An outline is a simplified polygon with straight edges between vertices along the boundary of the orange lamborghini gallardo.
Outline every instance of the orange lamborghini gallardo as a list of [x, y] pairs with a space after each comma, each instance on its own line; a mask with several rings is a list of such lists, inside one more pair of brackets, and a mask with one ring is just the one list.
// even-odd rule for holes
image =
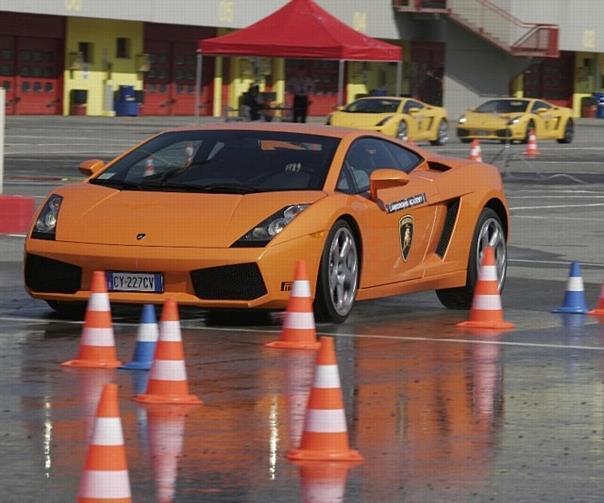
[[160, 303], [169, 296], [182, 304], [210, 308], [282, 309], [286, 306], [296, 260], [306, 260], [317, 317], [323, 321], [344, 322], [356, 301], [434, 289], [445, 307], [469, 308], [482, 250], [487, 245], [495, 246], [499, 284], [503, 286], [507, 266], [506, 241], [509, 231], [508, 208], [499, 172], [491, 165], [437, 156], [376, 132], [300, 124], [254, 124], [216, 125], [163, 132], [150, 138], [107, 164], [97, 160], [85, 161], [79, 168], [89, 175], [86, 180], [56, 189], [37, 212], [25, 245], [25, 284], [32, 297], [43, 299], [56, 311], [67, 311], [83, 304], [90, 294], [90, 278], [93, 270], [104, 270], [111, 301], [121, 303]]

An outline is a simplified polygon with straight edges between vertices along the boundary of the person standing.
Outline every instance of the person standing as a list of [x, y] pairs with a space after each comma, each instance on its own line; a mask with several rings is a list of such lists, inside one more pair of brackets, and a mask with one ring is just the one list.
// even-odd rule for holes
[[293, 121], [305, 123], [308, 112], [309, 103], [309, 95], [313, 93], [314, 89], [314, 83], [310, 77], [306, 76], [304, 67], [301, 65], [297, 67], [295, 76], [290, 79], [287, 86], [290, 93], [294, 94], [293, 105]]

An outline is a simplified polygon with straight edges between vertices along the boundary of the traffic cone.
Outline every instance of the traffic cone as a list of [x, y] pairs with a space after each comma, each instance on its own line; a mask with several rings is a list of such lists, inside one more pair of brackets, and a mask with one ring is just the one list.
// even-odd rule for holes
[[469, 328], [504, 329], [510, 329], [516, 327], [512, 323], [504, 321], [500, 295], [499, 291], [494, 248], [490, 246], [484, 248], [484, 253], [478, 276], [478, 280], [474, 290], [473, 300], [470, 312], [469, 320], [457, 324], [458, 327]]
[[135, 395], [133, 400], [144, 403], [165, 403], [195, 405], [202, 404], [201, 400], [189, 392], [180, 327], [177, 304], [173, 299], [168, 299], [164, 304], [160, 324], [159, 336], [151, 369], [146, 393]]
[[266, 347], [292, 349], [318, 349], [319, 343], [316, 339], [316, 331], [312, 303], [312, 297], [304, 260], [298, 260], [295, 266], [294, 280], [292, 285], [286, 313], [279, 340], [266, 344]]
[[473, 161], [482, 162], [481, 151], [480, 143], [478, 139], [474, 138], [471, 144], [471, 148], [470, 153], [468, 159]]
[[145, 167], [143, 175], [144, 177], [149, 176], [155, 174], [155, 168], [153, 159], [151, 156], [146, 159], [145, 163]]
[[292, 460], [339, 461], [362, 461], [362, 457], [356, 450], [350, 449], [348, 439], [347, 427], [333, 338], [329, 337], [321, 337], [319, 350], [317, 354], [313, 382], [307, 406], [303, 433], [299, 448], [288, 451], [287, 457]]
[[554, 313], [583, 314], [588, 312], [584, 292], [584, 288], [580, 264], [577, 262], [572, 262], [570, 268], [568, 280], [562, 306], [552, 311]]
[[137, 333], [137, 337], [132, 361], [121, 366], [122, 369], [137, 370], [150, 370], [152, 363], [155, 349], [158, 337], [158, 328], [156, 318], [155, 309], [152, 304], [145, 304], [142, 309], [140, 321]]
[[117, 384], [106, 384], [103, 389], [101, 397], [98, 405], [93, 435], [89, 445], [84, 469], [80, 481], [77, 502], [82, 503], [98, 503], [102, 502], [121, 503], [132, 502], [121, 419], [119, 411]]
[[178, 465], [183, 449], [186, 414], [188, 407], [179, 405], [151, 405], [146, 407], [148, 415], [149, 444], [156, 488], [156, 501], [160, 503], [168, 503], [173, 501], [178, 470]]
[[589, 311], [589, 314], [599, 316], [604, 316], [604, 282], [601, 287], [599, 300], [598, 305], [595, 309]]
[[117, 359], [109, 299], [107, 292], [105, 275], [103, 271], [94, 271], [92, 276], [91, 295], [88, 302], [80, 344], [78, 358], [64, 362], [60, 365], [71, 367], [110, 368], [117, 368], [123, 363]]
[[350, 462], [335, 462], [313, 461], [307, 461], [305, 462], [297, 462], [302, 486], [302, 501], [306, 503], [334, 503], [344, 501], [345, 492], [348, 472], [352, 467]]
[[528, 139], [527, 146], [524, 152], [525, 157], [531, 159], [536, 158], [540, 153], [538, 149], [535, 132], [532, 128], [528, 133]]

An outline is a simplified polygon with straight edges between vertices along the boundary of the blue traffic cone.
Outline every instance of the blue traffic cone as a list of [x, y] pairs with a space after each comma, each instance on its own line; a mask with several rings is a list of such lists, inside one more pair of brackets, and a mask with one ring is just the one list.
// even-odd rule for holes
[[572, 262], [570, 268], [569, 276], [567, 285], [562, 306], [552, 311], [553, 313], [583, 314], [588, 312], [584, 292], [583, 280], [581, 274], [581, 268], [579, 262]]
[[129, 363], [125, 364], [119, 368], [134, 370], [150, 370], [154, 355], [156, 343], [158, 339], [158, 326], [154, 306], [151, 304], [144, 304], [142, 312], [140, 322], [137, 333], [137, 338], [133, 358]]

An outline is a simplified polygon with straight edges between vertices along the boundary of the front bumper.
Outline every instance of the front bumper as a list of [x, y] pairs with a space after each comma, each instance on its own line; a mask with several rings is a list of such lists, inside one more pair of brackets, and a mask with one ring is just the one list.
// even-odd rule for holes
[[499, 141], [508, 139], [511, 140], [523, 140], [525, 132], [521, 128], [514, 126], [498, 128], [483, 128], [461, 127], [457, 127], [457, 138], [464, 139], [498, 140]]
[[[161, 303], [169, 297], [181, 304], [209, 308], [257, 308], [280, 309], [286, 307], [296, 260], [305, 259], [312, 291], [314, 290], [325, 233], [317, 233], [263, 248], [230, 248], [226, 249], [206, 248], [147, 247], [90, 244], [29, 239], [26, 244], [25, 269], [26, 289], [32, 297], [47, 300], [71, 302], [88, 300], [90, 293], [91, 272], [98, 270], [163, 273], [164, 293], [134, 292], [109, 292], [110, 301], [118, 303]], [[60, 271], [72, 272], [67, 290], [59, 273], [54, 278], [36, 278], [44, 274], [46, 259], [59, 262]], [[81, 273], [77, 280], [73, 279], [79, 268]], [[32, 258], [37, 268], [32, 270]]]

